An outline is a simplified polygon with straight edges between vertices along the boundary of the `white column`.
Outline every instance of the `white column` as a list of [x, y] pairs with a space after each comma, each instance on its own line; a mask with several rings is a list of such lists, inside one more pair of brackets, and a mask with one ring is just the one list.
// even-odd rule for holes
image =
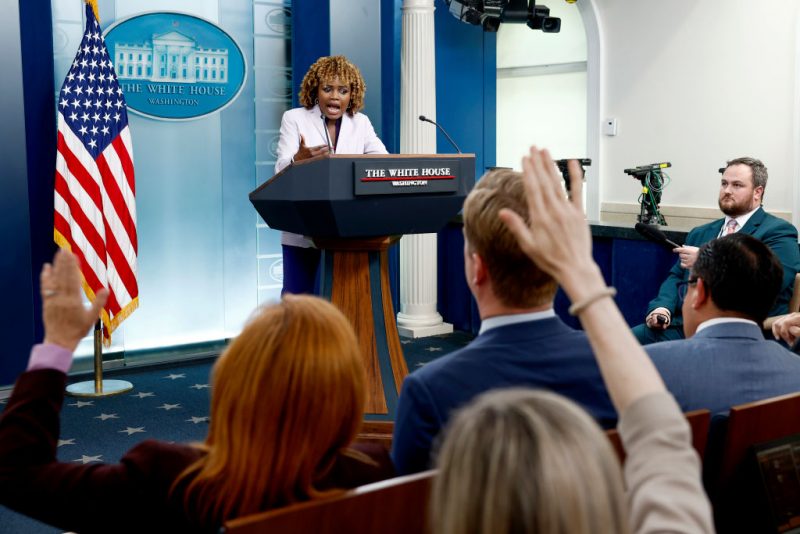
[[[401, 93], [400, 151], [404, 154], [436, 154], [436, 127], [418, 120], [420, 114], [436, 119], [435, 94], [434, 9], [434, 0], [404, 0], [402, 11]], [[453, 332], [453, 325], [445, 323], [437, 310], [437, 241], [436, 234], [405, 235], [400, 241], [400, 293], [401, 309], [397, 316], [398, 334], [407, 337], [425, 337]]]

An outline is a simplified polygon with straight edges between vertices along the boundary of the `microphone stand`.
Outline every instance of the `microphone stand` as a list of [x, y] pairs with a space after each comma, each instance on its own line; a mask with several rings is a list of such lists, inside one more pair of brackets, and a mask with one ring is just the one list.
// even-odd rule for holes
[[458, 146], [446, 131], [436, 122], [430, 119], [423, 115], [419, 115], [419, 120], [430, 123], [436, 126], [445, 136], [448, 140], [453, 146], [460, 155], [462, 152]]

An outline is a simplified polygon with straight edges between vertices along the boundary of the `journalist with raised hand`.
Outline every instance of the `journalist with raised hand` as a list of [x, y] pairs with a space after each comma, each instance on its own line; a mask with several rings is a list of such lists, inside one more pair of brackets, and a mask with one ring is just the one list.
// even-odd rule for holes
[[91, 309], [83, 309], [78, 261], [68, 252], [58, 251], [52, 266], [46, 264], [41, 274], [45, 343], [33, 347], [27, 371], [20, 376], [0, 421], [0, 504], [65, 530], [81, 532], [218, 532], [224, 520], [331, 494], [337, 490], [383, 479], [394, 474], [387, 452], [380, 447], [349, 448], [361, 423], [367, 381], [355, 336], [346, 318], [331, 304], [315, 297], [287, 295], [281, 303], [258, 310], [217, 361], [213, 371], [209, 432], [204, 443], [191, 445], [147, 440], [129, 450], [117, 464], [58, 462], [56, 452], [66, 377], [75, 348], [96, 320], [108, 293], [101, 289]]
[[[597, 264], [592, 260], [590, 232], [582, 210], [580, 172], [573, 161], [571, 167], [572, 201], [565, 200], [559, 175], [548, 152], [533, 148], [523, 161], [528, 212], [526, 221], [516, 212], [506, 209], [499, 213], [527, 255], [543, 270], [556, 279], [572, 301], [571, 312], [578, 316], [588, 336], [611, 399], [620, 414], [619, 431], [628, 455], [623, 472], [628, 499], [624, 498], [617, 464], [611, 458], [608, 441], [596, 424], [569, 401], [554, 394], [515, 392], [488, 393], [471, 408], [467, 417], [456, 416], [454, 427], [447, 432], [439, 462], [440, 473], [433, 490], [433, 531], [454, 534], [470, 532], [580, 533], [607, 532], [662, 532], [709, 533], [714, 531], [710, 505], [701, 485], [699, 458], [692, 448], [690, 427], [649, 359], [632, 334], [612, 298], [614, 291], [607, 287]], [[561, 466], [553, 480], [534, 480], [552, 472], [552, 465]], [[478, 416], [486, 425], [473, 424]]]

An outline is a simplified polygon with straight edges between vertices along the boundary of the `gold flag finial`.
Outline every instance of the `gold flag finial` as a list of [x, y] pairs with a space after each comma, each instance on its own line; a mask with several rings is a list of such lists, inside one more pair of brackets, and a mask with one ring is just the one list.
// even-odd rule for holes
[[98, 3], [97, 5], [97, 0], [86, 0], [86, 3], [90, 5], [99, 24], [100, 21]]

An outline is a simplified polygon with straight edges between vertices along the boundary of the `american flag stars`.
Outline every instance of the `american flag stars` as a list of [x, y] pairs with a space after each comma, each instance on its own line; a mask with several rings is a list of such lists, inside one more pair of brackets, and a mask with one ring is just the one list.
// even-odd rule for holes
[[64, 113], [70, 108], [74, 109], [95, 110], [96, 113], [66, 114], [65, 119], [69, 127], [78, 135], [94, 157], [101, 153], [127, 124], [127, 117], [119, 113], [97, 113], [101, 109], [109, 110], [113, 107], [120, 111], [125, 105], [115, 72], [97, 23], [93, 21], [97, 31], [85, 33], [78, 53], [61, 89], [58, 106]]

